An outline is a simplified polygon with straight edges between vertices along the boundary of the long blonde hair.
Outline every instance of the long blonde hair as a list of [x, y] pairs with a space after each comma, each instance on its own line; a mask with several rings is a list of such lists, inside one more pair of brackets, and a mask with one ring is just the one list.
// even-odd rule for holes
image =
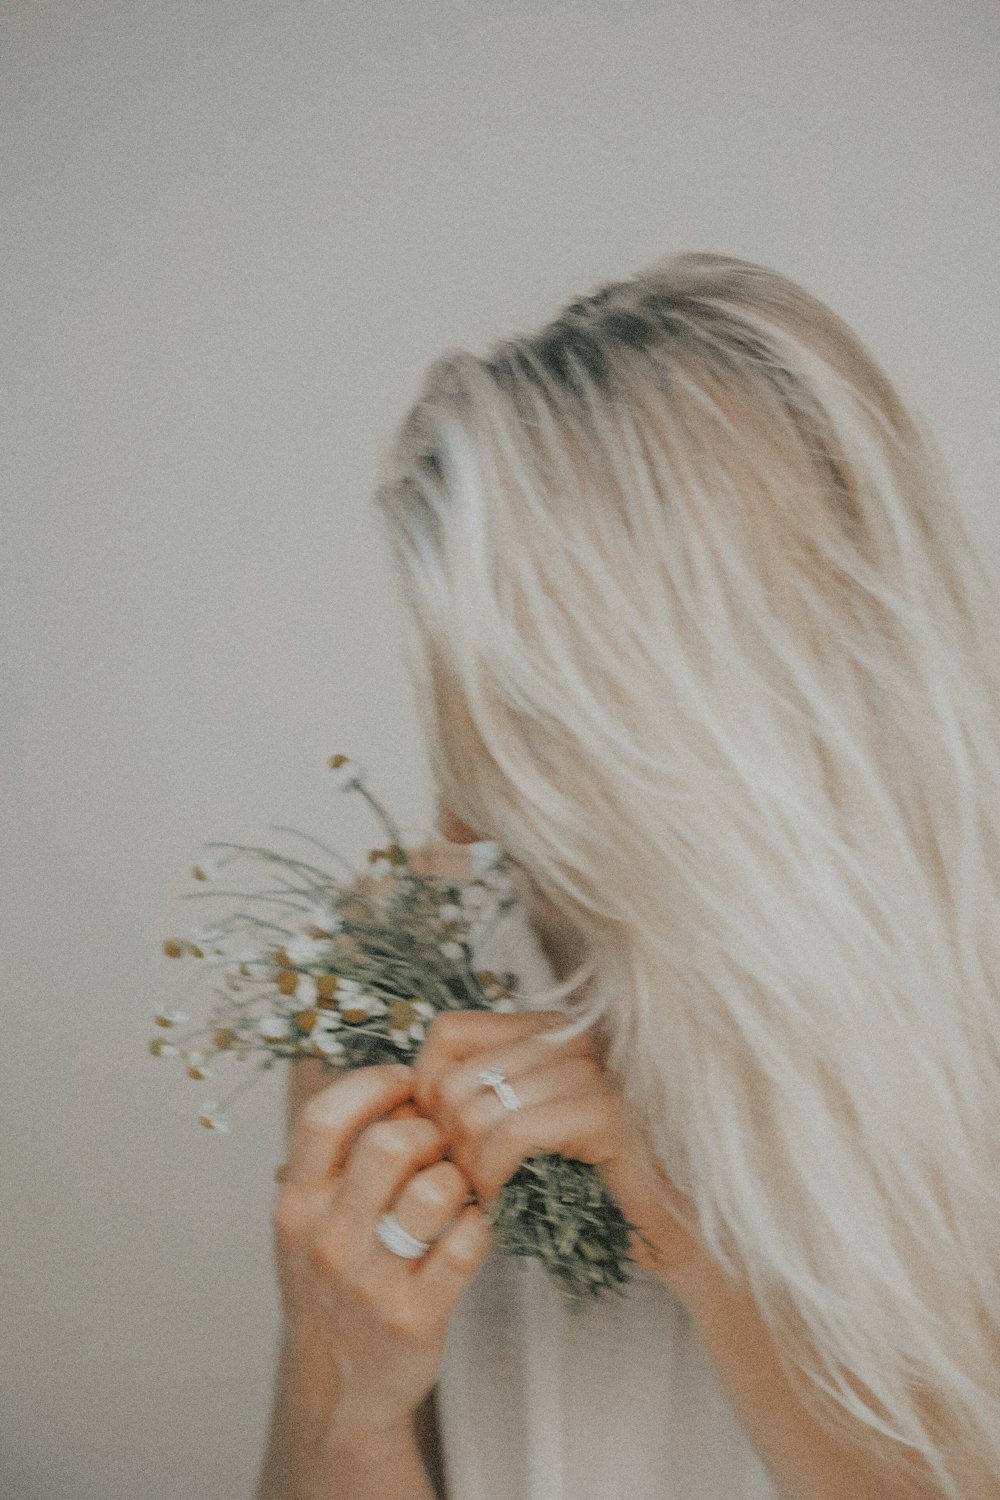
[[1000, 650], [996, 583], [974, 553], [932, 439], [854, 333], [819, 300], [775, 271], [726, 256], [682, 253], [570, 304], [541, 331], [498, 341], [484, 357], [452, 350], [434, 362], [386, 457], [377, 492], [408, 611], [407, 650], [432, 769], [450, 811], [500, 845], [587, 940], [587, 964], [544, 996], [576, 995], [571, 1032], [601, 1020], [609, 1067], [669, 1175], [696, 1207], [692, 1228], [729, 1275], [748, 1283], [804, 1402], [836, 1432], [860, 1418], [864, 1438], [931, 1469], [949, 1500], [965, 1500], [1000, 1469]]

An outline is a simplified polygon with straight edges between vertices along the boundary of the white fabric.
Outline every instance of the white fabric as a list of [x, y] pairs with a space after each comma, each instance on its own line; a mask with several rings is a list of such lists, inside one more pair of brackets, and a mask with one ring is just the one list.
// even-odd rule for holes
[[[777, 1500], [776, 1493], [708, 1359], [687, 1310], [655, 1276], [633, 1265], [630, 1283], [571, 1312], [538, 1259], [500, 1255], [495, 1246], [453, 1313], [438, 1383], [438, 1404], [449, 1500]], [[551, 983], [551, 972], [519, 907], [476, 958], [487, 967], [515, 969], [526, 983]]]

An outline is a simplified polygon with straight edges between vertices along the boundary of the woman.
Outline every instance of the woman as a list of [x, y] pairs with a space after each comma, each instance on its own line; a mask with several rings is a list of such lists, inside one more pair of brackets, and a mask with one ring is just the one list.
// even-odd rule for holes
[[[413, 1070], [372, 1069], [321, 1088], [295, 1116], [287, 1183], [274, 1211], [286, 1330], [262, 1497], [433, 1495], [418, 1438], [432, 1409], [453, 1313], [468, 1306], [491, 1246], [482, 1208], [531, 1151], [556, 1150], [594, 1162], [647, 1240], [633, 1245], [641, 1277], [685, 1314], [772, 1492], [786, 1499], [917, 1496], [980, 1500], [1000, 1495], [1000, 962], [1000, 674], [993, 585], [972, 551], [933, 444], [857, 337], [823, 304], [775, 271], [727, 257], [686, 253], [569, 305], [541, 331], [435, 361], [395, 441], [378, 491], [411, 620], [407, 644], [448, 840], [494, 839], [520, 872], [561, 983], [541, 995], [543, 1014], [437, 1018]], [[744, 1489], [718, 1488], [711, 1436], [652, 1495], [734, 1500], [769, 1493], [748, 1470]], [[677, 1412], [638, 1416], [621, 1445], [650, 1444]], [[505, 1074], [515, 1109], [478, 1076], [489, 1065]], [[562, 1436], [566, 1446], [594, 1440], [582, 1422]]]

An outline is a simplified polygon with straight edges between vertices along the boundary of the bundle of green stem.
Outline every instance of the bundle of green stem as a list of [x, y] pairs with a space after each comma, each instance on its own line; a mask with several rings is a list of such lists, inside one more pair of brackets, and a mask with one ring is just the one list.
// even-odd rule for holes
[[[473, 947], [488, 938], [499, 919], [517, 903], [500, 859], [461, 883], [419, 872], [391, 817], [369, 791], [358, 763], [338, 754], [329, 761], [342, 790], [360, 793], [379, 818], [390, 842], [368, 853], [368, 879], [359, 879], [335, 851], [309, 836], [284, 828], [345, 867], [345, 879], [312, 862], [256, 846], [211, 843], [212, 857], [192, 869], [204, 888], [188, 897], [239, 902], [224, 918], [162, 944], [167, 956], [199, 959], [195, 984], [214, 974], [214, 1002], [207, 1026], [177, 1036], [173, 1029], [190, 1018], [176, 1008], [155, 1013], [159, 1033], [148, 1044], [154, 1056], [182, 1058], [189, 1078], [212, 1078], [216, 1060], [260, 1058], [257, 1071], [271, 1069], [279, 1060], [313, 1056], [335, 1073], [382, 1063], [413, 1063], [433, 1016], [444, 1010], [516, 1011], [517, 975], [474, 968]], [[609, 1289], [621, 1290], [630, 1280], [629, 1234], [633, 1229], [593, 1165], [551, 1152], [526, 1158], [486, 1210], [502, 1253], [539, 1258], [573, 1311]], [[255, 891], [225, 889], [219, 877], [227, 865], [252, 863], [265, 868], [269, 883]], [[221, 1103], [205, 1101], [199, 1119], [206, 1128], [228, 1132], [227, 1106], [253, 1079], [244, 1081]]]

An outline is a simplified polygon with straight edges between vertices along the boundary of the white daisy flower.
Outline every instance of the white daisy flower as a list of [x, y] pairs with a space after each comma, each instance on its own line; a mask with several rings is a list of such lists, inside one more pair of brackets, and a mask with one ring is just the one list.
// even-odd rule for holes
[[311, 1034], [314, 1038], [320, 1034], [328, 1034], [342, 1027], [344, 1023], [341, 1016], [336, 1011], [324, 1010], [318, 1010]]
[[294, 997], [298, 1008], [305, 1009], [311, 1008], [317, 1001], [317, 986], [314, 976], [307, 974], [299, 974]]
[[341, 791], [348, 791], [353, 789], [358, 783], [362, 770], [358, 763], [348, 758], [336, 767], [332, 767], [336, 788]]
[[286, 953], [294, 966], [306, 966], [316, 961], [325, 949], [326, 945], [323, 941], [312, 938], [304, 934], [300, 934], [285, 944]]
[[149, 1044], [149, 1050], [155, 1056], [162, 1058], [176, 1057], [180, 1054], [180, 1050], [177, 1046], [157, 1037], [152, 1040]]
[[494, 869], [501, 857], [501, 847], [498, 841], [490, 840], [480, 840], [468, 845], [470, 861], [474, 877], [484, 876]]
[[273, 1015], [269, 1015], [260, 1020], [257, 1028], [262, 1037], [268, 1040], [280, 1040], [288, 1036], [290, 1027], [287, 1019]]
[[345, 1052], [345, 1047], [340, 1041], [330, 1034], [325, 1032], [318, 1032], [314, 1029], [311, 1035], [311, 1040], [315, 1049], [328, 1056], [341, 1055]]
[[306, 914], [306, 926], [315, 928], [332, 934], [338, 932], [342, 929], [343, 922], [340, 913], [318, 904], [310, 907]]
[[199, 1117], [200, 1123], [207, 1128], [223, 1133], [230, 1133], [230, 1125], [224, 1118], [216, 1114], [217, 1104], [216, 1100], [210, 1100], [203, 1103]]
[[441, 954], [446, 958], [458, 962], [462, 961], [465, 957], [465, 952], [463, 946], [457, 942], [449, 942], [442, 945], [440, 949]]
[[166, 1028], [187, 1022], [190, 1018], [188, 1013], [178, 1010], [156, 1012], [155, 1021], [157, 1025]]

